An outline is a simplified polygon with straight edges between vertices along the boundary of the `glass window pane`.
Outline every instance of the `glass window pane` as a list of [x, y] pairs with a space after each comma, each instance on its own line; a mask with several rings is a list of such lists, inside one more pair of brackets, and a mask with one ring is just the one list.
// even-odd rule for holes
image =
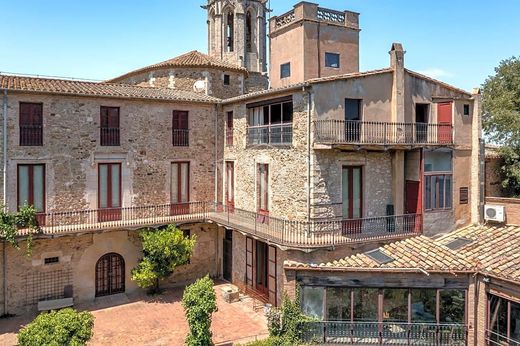
[[378, 321], [378, 296], [379, 290], [372, 288], [362, 288], [360, 289], [353, 289], [354, 295], [354, 321]]
[[431, 176], [426, 176], [425, 179], [425, 209], [432, 209], [432, 202], [431, 204], [432, 198], [432, 187]]
[[411, 308], [412, 322], [436, 322], [436, 289], [411, 289]]
[[102, 165], [99, 165], [99, 207], [102, 208], [107, 208], [108, 204], [107, 198], [108, 194], [107, 188], [108, 186], [108, 165], [104, 164], [100, 164]]
[[116, 164], [112, 164], [114, 165], [111, 165], [111, 190], [112, 188], [111, 195], [112, 193], [111, 200], [111, 207], [113, 208], [117, 208], [121, 207], [120, 200], [120, 165]]
[[286, 123], [291, 123], [293, 120], [293, 103], [291, 102], [287, 102], [283, 104], [283, 122]]
[[384, 289], [383, 312], [383, 317], [384, 321], [408, 322], [408, 289]]
[[425, 172], [452, 172], [452, 154], [450, 150], [450, 152], [436, 151], [428, 151], [424, 153], [424, 164]]
[[344, 167], [342, 171], [342, 216], [346, 218], [350, 217], [349, 216], [349, 210], [350, 206], [349, 201], [349, 174], [350, 172], [348, 168]]
[[520, 304], [513, 302], [511, 302], [511, 313], [510, 320], [511, 318], [510, 327], [510, 338], [516, 342], [520, 342]]
[[262, 113], [260, 108], [259, 110], [260, 116], [258, 125], [267, 125], [269, 122], [270, 117], [269, 115], [269, 111], [270, 107], [269, 106], [265, 106], [263, 107], [263, 111]]
[[302, 303], [303, 312], [308, 315], [323, 319], [323, 311], [324, 287], [314, 287], [304, 286], [302, 291], [303, 295], [303, 305]]
[[33, 199], [34, 197], [33, 204], [35, 209], [39, 212], [43, 212], [44, 210], [44, 165], [34, 165], [33, 168]]
[[28, 174], [29, 167], [20, 165], [18, 169], [19, 170], [18, 181], [18, 202], [19, 206], [22, 206], [29, 203], [29, 178], [28, 180], [29, 172]]
[[353, 178], [353, 187], [352, 185], [353, 193], [353, 213], [352, 217], [355, 218], [360, 218], [362, 217], [361, 212], [361, 187], [362, 183], [361, 178], [361, 168], [355, 168], [352, 170]]
[[445, 175], [445, 208], [451, 208], [452, 206], [452, 177], [451, 175], [447, 175], [446, 177]]
[[185, 163], [181, 164], [181, 202], [189, 202], [189, 165], [188, 163]]
[[327, 288], [326, 301], [327, 320], [332, 321], [351, 321], [351, 308], [350, 289], [344, 288]]
[[275, 104], [271, 105], [271, 112], [270, 117], [271, 115], [270, 122], [272, 124], [277, 124], [281, 123], [282, 119], [282, 105], [280, 104]]
[[171, 201], [172, 203], [176, 203], [180, 202], [179, 199], [179, 187], [178, 189], [179, 181], [179, 164], [175, 163], [172, 164], [171, 183]]
[[440, 290], [440, 323], [464, 323], [465, 319], [465, 290]]
[[443, 175], [436, 177], [437, 181], [438, 196], [436, 196], [436, 198], [438, 202], [437, 207], [443, 209], [445, 206], [445, 180]]
[[499, 342], [504, 341], [505, 343], [507, 336], [507, 300], [499, 297], [494, 296], [490, 296], [490, 311], [488, 324], [491, 331], [490, 339], [493, 341]]

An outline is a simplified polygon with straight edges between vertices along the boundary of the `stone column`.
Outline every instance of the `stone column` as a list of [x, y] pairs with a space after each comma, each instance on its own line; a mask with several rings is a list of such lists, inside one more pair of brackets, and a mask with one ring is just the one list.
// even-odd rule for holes
[[390, 59], [391, 67], [394, 71], [393, 74], [392, 101], [392, 122], [404, 122], [405, 119], [404, 114], [404, 81], [405, 77], [404, 64], [404, 59], [405, 51], [400, 43], [393, 43], [390, 53]]

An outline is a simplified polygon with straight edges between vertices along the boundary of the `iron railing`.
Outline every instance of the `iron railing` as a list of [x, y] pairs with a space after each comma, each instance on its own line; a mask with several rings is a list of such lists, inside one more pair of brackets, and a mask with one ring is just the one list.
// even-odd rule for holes
[[[296, 221], [279, 218], [211, 202], [192, 202], [132, 207], [39, 213], [37, 217], [41, 233], [46, 234], [61, 234], [110, 229], [150, 227], [172, 223], [197, 222], [213, 222], [280, 245], [290, 247], [321, 248], [339, 245], [379, 240], [398, 239], [422, 233], [422, 216], [418, 214], [388, 216], [357, 219], [329, 218], [306, 221]], [[23, 229], [19, 232], [22, 237], [28, 234], [30, 230]]]
[[303, 322], [300, 329], [303, 342], [311, 342], [319, 344], [342, 344], [365, 345], [416, 345], [459, 346], [466, 345], [467, 341], [467, 327], [462, 324], [413, 323], [397, 322], [360, 322], [338, 321], [328, 321], [324, 322]]
[[285, 124], [273, 125], [251, 126], [247, 128], [247, 145], [259, 145], [263, 144], [276, 145], [292, 145], [293, 132], [292, 123], [283, 123]]
[[234, 129], [232, 128], [226, 128], [226, 146], [231, 147], [234, 145]]
[[507, 337], [507, 335], [501, 334], [488, 329], [487, 331], [486, 329], [486, 337], [487, 345], [492, 346], [501, 346], [505, 345], [510, 346], [520, 346], [520, 339], [512, 339]]
[[20, 125], [20, 146], [43, 146], [43, 129], [42, 125]]
[[449, 145], [453, 144], [453, 126], [449, 124], [409, 123], [382, 122], [349, 121], [341, 120], [320, 120], [314, 121], [315, 137], [315, 143], [332, 144], [355, 144], [396, 145]]
[[101, 127], [100, 130], [100, 138], [101, 146], [119, 146], [120, 144], [120, 128], [118, 127]]
[[189, 145], [189, 134], [190, 130], [188, 129], [173, 129], [172, 132], [172, 138], [173, 146], [182, 147], [188, 147]]

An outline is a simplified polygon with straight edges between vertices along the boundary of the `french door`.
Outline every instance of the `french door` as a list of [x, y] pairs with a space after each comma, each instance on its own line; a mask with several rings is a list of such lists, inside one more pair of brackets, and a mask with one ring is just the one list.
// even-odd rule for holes
[[344, 166], [342, 170], [342, 215], [344, 220], [342, 224], [342, 228], [343, 234], [352, 234], [361, 233], [362, 227], [363, 203], [362, 182], [362, 166]]
[[438, 142], [447, 144], [452, 143], [453, 139], [452, 128], [452, 102], [444, 102], [438, 104], [437, 109], [437, 120], [439, 125], [438, 130]]
[[232, 212], [234, 211], [234, 204], [235, 206], [234, 197], [234, 162], [226, 162], [226, 205], [227, 211]]
[[104, 222], [121, 220], [121, 163], [104, 163], [98, 165], [98, 205], [99, 209], [98, 214], [98, 222]]
[[362, 99], [345, 99], [345, 141], [348, 143], [359, 143], [361, 140], [361, 123]]
[[233, 231], [226, 229], [225, 234], [223, 241], [223, 278], [228, 281], [232, 281], [232, 261], [233, 257], [232, 253], [233, 243]]
[[121, 255], [114, 253], [110, 253], [101, 257], [96, 264], [96, 279], [95, 285], [96, 289], [95, 294], [96, 297], [105, 296], [125, 292], [125, 265], [123, 257]]
[[264, 223], [269, 223], [269, 190], [268, 186], [269, 182], [269, 169], [268, 164], [257, 164], [257, 200], [258, 212], [259, 216], [257, 221]]
[[277, 305], [277, 248], [260, 241], [248, 237], [246, 240], [246, 285], [266, 297], [273, 306]]
[[36, 218], [40, 226], [45, 226], [45, 165], [41, 164], [22, 164], [18, 165], [17, 174], [18, 208], [27, 205], [33, 206], [37, 213]]
[[190, 177], [190, 166], [189, 162], [172, 162], [171, 181], [171, 215], [182, 215], [189, 214], [190, 186], [189, 175]]

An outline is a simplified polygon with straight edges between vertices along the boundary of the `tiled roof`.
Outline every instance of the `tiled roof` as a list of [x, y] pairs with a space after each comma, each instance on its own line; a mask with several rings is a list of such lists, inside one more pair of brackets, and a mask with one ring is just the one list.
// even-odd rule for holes
[[404, 270], [419, 269], [427, 271], [471, 271], [471, 263], [466, 260], [455, 252], [425, 236], [418, 236], [401, 241], [388, 244], [378, 249], [385, 255], [394, 259], [393, 261], [386, 263], [379, 263], [366, 253], [362, 253], [331, 262], [318, 264], [303, 263], [288, 261], [285, 262], [285, 267], [302, 269], [307, 268], [318, 268], [327, 270], [372, 269], [400, 269]]
[[[331, 262], [318, 264], [289, 261], [284, 262], [285, 268], [301, 270], [314, 269], [327, 271], [340, 270], [344, 271], [375, 270], [396, 269], [394, 270], [420, 269], [425, 271], [454, 272], [477, 272], [520, 283], [520, 226], [488, 226], [472, 225], [453, 232], [437, 239], [433, 239], [423, 236], [416, 237], [382, 246], [379, 250], [386, 255], [393, 258], [392, 262], [380, 264], [365, 253], [355, 255]], [[456, 239], [472, 240], [472, 242], [461, 242], [462, 246], [452, 250], [446, 246]]]
[[457, 252], [464, 256], [467, 260], [473, 263], [480, 272], [501, 278], [520, 282], [520, 226], [482, 226], [476, 225], [461, 229], [444, 236], [438, 240], [439, 243], [446, 244], [457, 238], [464, 238], [473, 240], [473, 242], [465, 246], [458, 249]]
[[155, 64], [138, 69], [127, 73], [121, 76], [112, 79], [107, 82], [116, 82], [136, 74], [163, 68], [189, 67], [202, 68], [207, 68], [220, 69], [241, 72], [247, 75], [247, 69], [209, 56], [209, 55], [194, 50], [174, 58]]
[[14, 91], [45, 93], [68, 95], [121, 98], [142, 99], [172, 101], [206, 103], [219, 103], [219, 99], [203, 94], [193, 92], [177, 90], [135, 86], [129, 85], [98, 82], [89, 82], [73, 80], [28, 77], [12, 75], [0, 75], [0, 90], [4, 89]]
[[393, 68], [385, 68], [381, 69], [371, 70], [368, 71], [351, 73], [332, 76], [316, 78], [308, 80], [308, 84], [314, 84], [332, 81], [348, 79], [359, 78], [375, 75], [388, 73], [393, 72]]
[[469, 96], [473, 95], [469, 92], [464, 90], [453, 86], [444, 82], [438, 80], [419, 73], [408, 69], [405, 69], [406, 72], [412, 76], [418, 78], [432, 82], [440, 85], [446, 88], [456, 92]]

